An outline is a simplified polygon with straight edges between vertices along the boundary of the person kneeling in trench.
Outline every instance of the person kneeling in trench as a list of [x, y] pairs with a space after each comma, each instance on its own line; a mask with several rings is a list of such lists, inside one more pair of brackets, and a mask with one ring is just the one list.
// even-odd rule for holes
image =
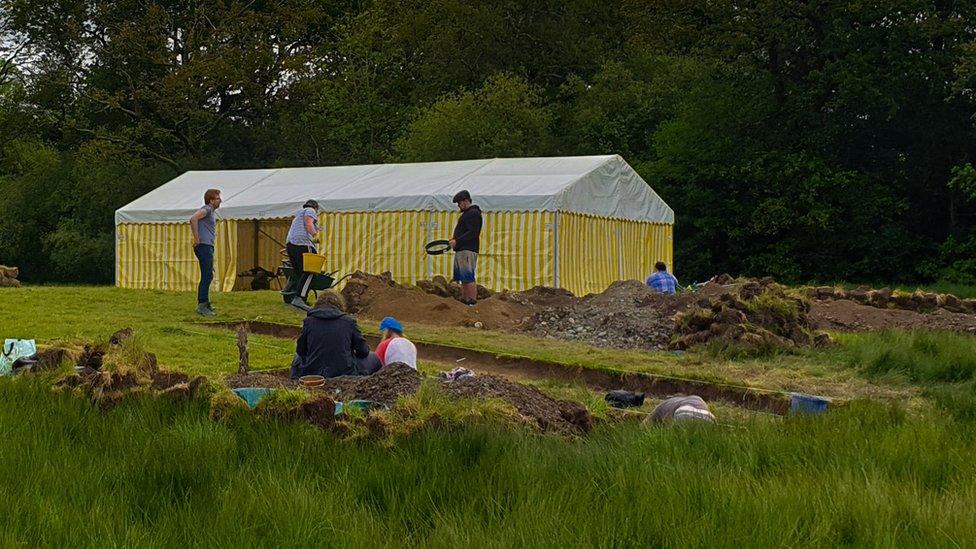
[[346, 306], [343, 297], [334, 290], [323, 292], [305, 318], [291, 369], [291, 378], [296, 379], [305, 375], [320, 375], [327, 378], [348, 375], [366, 375], [372, 367], [365, 363], [370, 354], [369, 348], [354, 318], [344, 313]]
[[659, 404], [644, 421], [648, 423], [659, 423], [693, 421], [715, 422], [715, 420], [706, 402], [700, 397], [696, 395], [677, 396], [666, 399]]

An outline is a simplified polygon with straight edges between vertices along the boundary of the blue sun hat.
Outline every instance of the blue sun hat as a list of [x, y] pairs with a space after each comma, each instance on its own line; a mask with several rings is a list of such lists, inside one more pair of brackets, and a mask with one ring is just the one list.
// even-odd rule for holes
[[402, 324], [398, 320], [391, 316], [386, 316], [381, 322], [379, 326], [380, 331], [388, 330], [392, 330], [402, 334], [404, 330]]

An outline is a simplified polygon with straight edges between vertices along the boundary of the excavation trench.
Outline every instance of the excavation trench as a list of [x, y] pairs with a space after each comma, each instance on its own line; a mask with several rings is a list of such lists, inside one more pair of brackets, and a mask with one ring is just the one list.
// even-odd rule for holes
[[[697, 394], [707, 401], [719, 401], [748, 409], [783, 415], [788, 411], [790, 403], [787, 395], [780, 392], [637, 372], [624, 372], [620, 370], [577, 367], [523, 357], [498, 355], [493, 353], [419, 341], [411, 340], [416, 346], [420, 357], [424, 360], [464, 367], [480, 373], [494, 374], [516, 379], [539, 380], [551, 380], [580, 383], [594, 390], [601, 391], [620, 389], [641, 392], [660, 398], [678, 394]], [[248, 321], [249, 329], [252, 333], [287, 339], [296, 339], [300, 333], [300, 326], [254, 321]], [[204, 324], [210, 327], [236, 331], [242, 322], [216, 322]], [[380, 339], [375, 336], [365, 336], [371, 347], [375, 348]]]

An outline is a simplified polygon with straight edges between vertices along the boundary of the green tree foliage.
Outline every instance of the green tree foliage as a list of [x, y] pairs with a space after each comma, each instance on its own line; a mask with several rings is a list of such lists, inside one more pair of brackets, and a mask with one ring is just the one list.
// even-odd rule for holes
[[788, 280], [976, 280], [976, 205], [972, 172], [976, 151], [976, 2], [821, 0], [687, 0], [565, 0], [469, 2], [460, 0], [244, 1], [0, 0], [0, 262], [22, 264], [27, 280], [111, 281], [113, 210], [186, 169], [322, 165], [526, 155], [622, 154], [676, 211], [676, 273], [697, 280], [718, 272], [775, 276]]
[[549, 132], [552, 116], [542, 103], [541, 91], [520, 78], [500, 75], [488, 79], [480, 89], [446, 96], [421, 113], [409, 126], [404, 136], [397, 144], [398, 157], [406, 161], [452, 160], [476, 158], [533, 156], [544, 154], [551, 139]]

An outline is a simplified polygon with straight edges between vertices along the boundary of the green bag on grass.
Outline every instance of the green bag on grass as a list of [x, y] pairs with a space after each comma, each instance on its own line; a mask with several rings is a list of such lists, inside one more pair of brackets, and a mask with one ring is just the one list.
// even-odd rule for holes
[[11, 375], [14, 362], [20, 358], [33, 357], [37, 352], [35, 340], [9, 339], [5, 339], [0, 356], [0, 375]]

